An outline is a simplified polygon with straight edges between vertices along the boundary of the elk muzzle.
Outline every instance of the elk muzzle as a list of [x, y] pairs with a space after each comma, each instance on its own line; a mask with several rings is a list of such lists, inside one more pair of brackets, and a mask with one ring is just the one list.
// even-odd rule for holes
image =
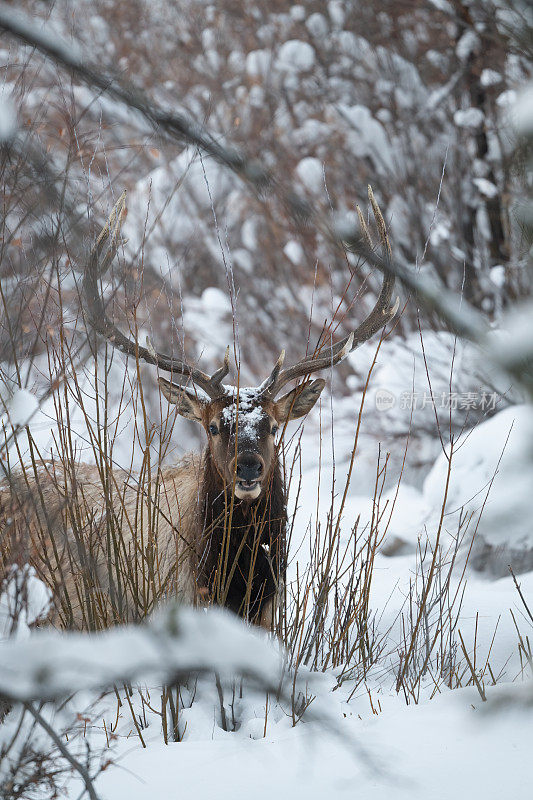
[[231, 466], [232, 472], [235, 476], [235, 493], [238, 498], [252, 500], [257, 499], [261, 493], [262, 489], [262, 481], [264, 476], [265, 468], [264, 461], [258, 453], [251, 451], [245, 451], [238, 454]]

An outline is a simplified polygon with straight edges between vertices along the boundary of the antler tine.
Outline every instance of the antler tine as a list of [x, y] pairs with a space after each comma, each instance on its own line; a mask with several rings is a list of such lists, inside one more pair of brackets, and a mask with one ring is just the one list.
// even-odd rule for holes
[[[278, 370], [273, 380], [274, 371], [266, 383], [264, 391], [272, 398], [289, 382], [336, 365], [342, 361], [347, 355], [382, 329], [396, 315], [399, 305], [399, 297], [391, 307], [391, 300], [395, 282], [394, 276], [387, 273], [384, 277], [380, 292], [376, 304], [366, 319], [351, 333], [340, 341], [330, 346], [321, 346], [322, 355], [316, 353], [306, 357], [293, 366], [282, 371]], [[378, 229], [385, 258], [389, 258], [391, 254], [390, 243], [387, 234], [385, 221], [373, 194], [371, 187], [368, 187], [369, 198]], [[358, 206], [357, 208], [358, 216], [362, 222], [361, 229], [370, 246], [371, 244], [370, 233]]]
[[274, 366], [271, 373], [268, 377], [258, 388], [258, 393], [264, 395], [270, 395], [272, 392], [272, 387], [274, 387], [276, 383], [285, 359], [285, 350], [283, 349]]
[[229, 372], [229, 362], [230, 346], [228, 345], [226, 349], [224, 358], [222, 366], [211, 375], [210, 380], [213, 386], [220, 386], [222, 381], [226, 376]]
[[[126, 354], [158, 366], [161, 370], [186, 377], [208, 394], [212, 400], [223, 392], [219, 383], [229, 370], [229, 351], [224, 361], [224, 365], [212, 377], [183, 361], [157, 352], [149, 342], [146, 348], [125, 336], [111, 321], [106, 313], [105, 306], [99, 291], [98, 280], [108, 269], [122, 241], [119, 237], [122, 225], [126, 215], [125, 190], [113, 208], [90, 253], [83, 279], [83, 290], [87, 303], [87, 320], [95, 331], [105, 337], [117, 348]], [[106, 243], [109, 249], [102, 255]]]

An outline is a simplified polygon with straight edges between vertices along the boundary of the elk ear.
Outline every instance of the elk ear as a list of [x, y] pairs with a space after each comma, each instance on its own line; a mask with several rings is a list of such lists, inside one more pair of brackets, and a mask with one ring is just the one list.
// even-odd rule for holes
[[307, 414], [317, 401], [325, 385], [325, 380], [321, 379], [317, 379], [312, 381], [308, 381], [294, 389], [275, 403], [276, 415], [277, 419], [282, 422], [299, 418]]
[[158, 380], [161, 390], [169, 403], [177, 405], [178, 413], [186, 418], [202, 423], [202, 413], [205, 403], [196, 394], [193, 390], [172, 383], [159, 376]]

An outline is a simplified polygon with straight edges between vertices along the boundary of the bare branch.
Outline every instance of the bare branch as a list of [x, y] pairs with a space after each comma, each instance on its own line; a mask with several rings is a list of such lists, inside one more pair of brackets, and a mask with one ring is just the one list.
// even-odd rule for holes
[[207, 129], [182, 114], [171, 112], [154, 103], [136, 86], [126, 87], [114, 77], [101, 72], [86, 64], [78, 52], [44, 27], [38, 26], [28, 17], [2, 3], [0, 7], [0, 27], [69, 70], [72, 74], [92, 88], [106, 93], [130, 108], [138, 111], [143, 118], [169, 139], [187, 143], [198, 147], [231, 170], [248, 184], [257, 196], [263, 197], [267, 192], [277, 196], [283, 203], [289, 217], [298, 226], [312, 225], [328, 240], [338, 246], [346, 247], [385, 274], [398, 279], [406, 289], [414, 294], [417, 302], [428, 311], [436, 313], [456, 334], [473, 341], [483, 341], [488, 329], [485, 318], [464, 300], [446, 288], [440, 281], [402, 265], [387, 254], [381, 255], [370, 247], [358, 226], [339, 229], [316, 213], [312, 206], [289, 186], [285, 186], [257, 161], [247, 159], [240, 150], [222, 145]]
[[98, 796], [95, 790], [93, 781], [86, 767], [77, 759], [72, 754], [62, 740], [39, 712], [29, 702], [25, 702], [24, 706], [29, 713], [48, 735], [64, 757], [79, 774], [84, 782], [86, 790], [90, 800], [98, 800]]
[[[318, 352], [306, 357], [294, 365], [281, 371], [282, 357], [277, 362], [263, 389], [264, 393], [273, 397], [289, 382], [339, 364], [346, 356], [381, 330], [396, 314], [399, 304], [399, 297], [391, 307], [391, 300], [395, 282], [395, 275], [385, 271], [379, 296], [374, 307], [368, 316], [356, 329], [332, 346], [321, 346]], [[388, 261], [391, 257], [391, 249], [384, 219], [371, 187], [368, 186], [368, 193], [380, 237], [384, 259]], [[358, 217], [363, 220], [362, 229], [365, 240], [371, 245], [370, 234], [358, 207]]]
[[[126, 354], [155, 365], [160, 369], [169, 372], [174, 376], [185, 376], [207, 393], [210, 398], [214, 398], [222, 394], [221, 381], [229, 371], [229, 350], [227, 350], [223, 366], [211, 376], [181, 360], [156, 352], [150, 342], [144, 347], [124, 335], [111, 321], [106, 313], [105, 306], [99, 291], [99, 280], [109, 267], [113, 260], [120, 245], [120, 230], [126, 215], [125, 195], [124, 191], [113, 208], [107, 221], [102, 229], [90, 254], [84, 274], [83, 287], [88, 306], [87, 317], [90, 324], [96, 331], [105, 337], [116, 347]], [[106, 244], [109, 248], [103, 253]]]

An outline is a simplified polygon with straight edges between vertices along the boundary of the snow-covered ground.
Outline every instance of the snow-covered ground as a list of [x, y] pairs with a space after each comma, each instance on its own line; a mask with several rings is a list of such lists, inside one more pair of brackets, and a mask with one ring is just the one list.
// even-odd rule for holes
[[[203, 677], [195, 688], [183, 687], [178, 727], [180, 742], [164, 744], [159, 709], [161, 689], [152, 681], [135, 687], [131, 701], [142, 733], [143, 747], [126, 702], [117, 710], [114, 694], [98, 698], [84, 691], [69, 704], [79, 714], [92, 750], [111, 762], [95, 782], [102, 800], [116, 800], [188, 794], [207, 799], [215, 793], [237, 797], [257, 796], [351, 797], [358, 792], [365, 798], [449, 798], [514, 796], [528, 778], [527, 761], [531, 730], [530, 714], [521, 707], [528, 699], [523, 683], [533, 678], [526, 651], [519, 652], [519, 637], [531, 636], [531, 623], [506, 564], [512, 563], [526, 601], [533, 603], [532, 540], [527, 518], [533, 475], [531, 406], [507, 405], [504, 387], [493, 396], [486, 387], [501, 379], [492, 375], [489, 382], [472, 347], [458, 344], [447, 334], [430, 334], [422, 338], [432, 386], [429, 390], [419, 338], [383, 344], [364, 405], [359, 441], [348, 491], [341, 505], [363, 395], [355, 385], [352, 396], [332, 398], [326, 394], [304, 423], [289, 430], [299, 443], [297, 469], [302, 479], [292, 481], [289, 510], [295, 514], [288, 575], [289, 595], [305, 580], [314, 538], [326, 529], [332, 494], [341, 552], [357, 536], [364, 539], [380, 516], [379, 529], [385, 535], [374, 558], [368, 616], [378, 652], [362, 678], [358, 660], [328, 668], [308, 692], [314, 700], [300, 721], [288, 696], [278, 700], [246, 684], [235, 701], [230, 677], [223, 682], [224, 708], [232, 730], [223, 730], [218, 692], [213, 678]], [[428, 667], [411, 691], [396, 685], [435, 546], [440, 549], [431, 609], [423, 623], [438, 643], [428, 660]], [[42, 453], [53, 452], [53, 403], [49, 399], [39, 411], [28, 392], [10, 407], [31, 409], [30, 426]], [[126, 403], [114, 449], [115, 463], [129, 465], [135, 434], [134, 404]], [[466, 564], [473, 533], [476, 541], [500, 553], [500, 568], [477, 571]], [[69, 424], [83, 461], [92, 459], [83, 415], [74, 413]], [[369, 368], [375, 349], [368, 346], [352, 355], [360, 373]], [[180, 445], [169, 457], [174, 458], [194, 440], [181, 437], [185, 424], [178, 419], [173, 436]], [[377, 459], [385, 460], [383, 440], [391, 451], [386, 479], [376, 481]], [[222, 313], [219, 301], [203, 307], [204, 324]], [[93, 417], [89, 363], [85, 384], [85, 410]], [[120, 387], [121, 359], [113, 363], [108, 385]], [[461, 636], [481, 689], [476, 688], [460, 643]], [[378, 398], [384, 390], [396, 400], [383, 408]], [[72, 800], [80, 793], [76, 779], [66, 787]], [[0, 611], [8, 617], [10, 594], [7, 590]], [[450, 359], [455, 349], [455, 366], [450, 383]], [[424, 657], [424, 638], [415, 645]], [[22, 618], [23, 634], [32, 638]]]
[[[288, 704], [271, 702], [265, 724], [265, 696], [253, 695], [237, 704], [238, 731], [222, 731], [214, 687], [182, 713], [183, 741], [164, 745], [158, 720], [148, 715], [149, 725], [143, 732], [146, 750], [138, 742], [126, 711], [109, 754], [115, 765], [106, 770], [96, 782], [102, 798], [109, 800], [140, 800], [148, 795], [176, 797], [186, 794], [206, 800], [216, 794], [238, 798], [303, 797], [320, 798], [329, 793], [332, 797], [397, 798], [459, 798], [484, 797], [496, 800], [516, 796], [531, 782], [529, 755], [532, 731], [531, 714], [531, 680], [523, 687], [516, 634], [509, 609], [513, 609], [521, 627], [527, 626], [511, 576], [494, 582], [469, 575], [459, 626], [472, 659], [475, 629], [478, 673], [488, 655], [497, 686], [485, 675], [486, 704], [474, 687], [450, 690], [427, 681], [416, 704], [393, 691], [395, 658], [385, 661], [353, 695], [350, 680], [337, 689], [334, 674], [327, 671], [317, 692], [316, 719], [305, 719], [293, 727]], [[413, 556], [378, 557], [375, 562], [373, 601], [384, 630], [392, 624], [388, 639], [390, 646], [400, 631], [393, 624], [415, 566]], [[526, 597], [533, 597], [533, 573], [520, 577], [521, 587]], [[92, 741], [106, 742], [103, 729], [93, 731]], [[320, 720], [320, 712], [327, 710], [327, 725]], [[152, 687], [152, 697], [157, 698], [157, 689]]]
[[[529, 506], [533, 481], [533, 412], [524, 395], [510, 385], [531, 348], [530, 306], [504, 331], [491, 331], [484, 352], [442, 330], [418, 330], [412, 302], [394, 335], [383, 341], [365, 397], [363, 387], [377, 350], [374, 341], [356, 350], [344, 363], [342, 377], [330, 375], [320, 406], [298, 427], [287, 457], [296, 459], [289, 506], [293, 524], [288, 573], [289, 610], [309, 587], [303, 625], [284, 660], [279, 643], [255, 636], [191, 613], [184, 628], [222, 678], [203, 675], [180, 686], [176, 742], [164, 743], [160, 682], [185, 654], [169, 645], [156, 667], [160, 630], [113, 631], [78, 647], [82, 659], [69, 666], [62, 634], [38, 635], [31, 628], [50, 600], [48, 593], [25, 564], [8, 573], [0, 594], [0, 655], [9, 653], [14, 698], [25, 666], [34, 666], [33, 683], [46, 685], [55, 657], [64, 659], [53, 678], [66, 691], [89, 685], [58, 710], [47, 702], [42, 713], [82, 761], [87, 743], [104, 768], [95, 781], [100, 800], [189, 797], [424, 798], [512, 798], [531, 795], [532, 685], [533, 533]], [[142, 17], [132, 4], [58, 0], [49, 13], [61, 36], [80, 39], [91, 59], [136, 81], [155, 101], [204, 121], [221, 141], [234, 141], [343, 220], [373, 182], [390, 229], [395, 259], [439, 276], [448, 288], [465, 291], [504, 328], [503, 307], [522, 290], [523, 244], [509, 207], [520, 204], [525, 190], [510, 164], [516, 88], [531, 71], [525, 55], [507, 39], [522, 28], [521, 2], [512, 11], [494, 4], [495, 25], [485, 16], [486, 2], [468, 4], [473, 20], [457, 28], [448, 2], [421, 3], [408, 21], [401, 3], [381, 8], [337, 0], [322, 4], [248, 4], [237, 26], [234, 3], [212, 5], [202, 0], [145, 4]], [[85, 86], [63, 84], [49, 64], [22, 81], [27, 54], [5, 40], [5, 94], [0, 101], [0, 141], [16, 140], [24, 122], [60, 176], [76, 152], [69, 189], [74, 206], [96, 220], [125, 185], [129, 192], [124, 265], [145, 265], [137, 335], [196, 356], [204, 369], [216, 368], [235, 336], [245, 382], [268, 373], [275, 348], [305, 349], [339, 305], [338, 338], [353, 325], [350, 300], [342, 301], [349, 270], [315, 231], [298, 231], [243, 192], [235, 176], [191, 147], [168, 146], [130, 112]], [[55, 317], [26, 374], [27, 342], [20, 352], [24, 382], [15, 373], [10, 347], [0, 368], [0, 426], [29, 424], [40, 456], [57, 449], [57, 392], [39, 407], [36, 400], [62, 372]], [[318, 607], [315, 542], [324, 550], [332, 531], [341, 586], [368, 580], [346, 646], [363, 641], [346, 660], [327, 651], [345, 609], [332, 585], [315, 674], [293, 669]], [[48, 229], [39, 216], [19, 228], [22, 213], [16, 201], [5, 213], [6, 288], [43, 301], [39, 263], [48, 264]], [[136, 370], [116, 355], [106, 377], [114, 429], [112, 463], [138, 469], [142, 462], [143, 429]], [[94, 461], [100, 423], [94, 395], [94, 362], [89, 358], [78, 372], [76, 390], [68, 368], [69, 437], [80, 461]], [[44, 727], [0, 703], [0, 778], [5, 782], [10, 760], [23, 756], [20, 731], [30, 739], [37, 760], [52, 745]], [[72, 263], [60, 254], [58, 281], [65, 296], [66, 337], [85, 342]], [[167, 406], [161, 403], [152, 368], [141, 369], [149, 431], [164, 432]], [[198, 427], [179, 419], [164, 460], [170, 463], [203, 439]], [[132, 665], [132, 694], [121, 688], [100, 697], [97, 687], [115, 680], [126, 661]], [[126, 330], [139, 286], [129, 287], [112, 312]], [[64, 778], [65, 795], [74, 800], [83, 792], [79, 778]], [[377, 547], [359, 550], [353, 567], [345, 554], [368, 539]], [[19, 455], [12, 439], [0, 455], [14, 465]], [[511, 218], [510, 232], [492, 229], [498, 216]], [[355, 309], [358, 321], [373, 301], [363, 296]], [[254, 670], [272, 690], [268, 694], [249, 679]], [[27, 798], [48, 800], [45, 781]], [[344, 495], [355, 436], [358, 440], [349, 487]], [[102, 678], [88, 681], [89, 669], [102, 667]], [[22, 4], [39, 18], [39, 4], [25, 0]], [[519, 119], [524, 135], [531, 128], [529, 114]], [[56, 751], [42, 771], [63, 762]], [[248, 669], [247, 679], [234, 679], [239, 667]], [[41, 315], [28, 303], [31, 324]], [[25, 459], [24, 432], [17, 439]]]
[[[106, 698], [90, 712], [95, 723], [89, 738], [93, 746], [106, 746], [110, 728], [115, 725], [108, 757], [114, 762], [95, 782], [103, 800], [189, 795], [206, 800], [214, 795], [238, 797], [310, 797], [419, 798], [517, 797], [532, 780], [528, 765], [532, 728], [530, 712], [532, 672], [518, 646], [519, 638], [512, 613], [522, 636], [531, 636], [531, 625], [511, 575], [495, 580], [468, 567], [463, 575], [470, 534], [465, 535], [451, 579], [450, 596], [463, 595], [453, 639], [460, 632], [486, 698], [484, 703], [472, 681], [462, 651], [456, 652], [463, 688], [448, 689], [433, 660], [414, 697], [395, 690], [403, 626], [410, 612], [409, 591], [421, 569], [417, 541], [435, 543], [447, 477], [447, 458], [442, 451], [419, 487], [403, 483], [383, 497], [381, 506], [395, 502], [383, 548], [391, 537], [403, 543], [393, 555], [376, 554], [373, 572], [371, 606], [382, 641], [381, 654], [363, 681], [337, 680], [344, 668], [328, 669], [312, 691], [316, 697], [303, 719], [293, 726], [290, 704], [245, 687], [231, 712], [231, 681], [223, 687], [227, 715], [235, 714], [237, 730], [223, 731], [214, 680], [201, 680], [195, 700], [185, 688], [179, 727], [182, 742], [163, 744], [160, 719], [134, 697], [135, 708], [146, 725], [142, 732], [146, 748], [140, 744], [127, 709], [123, 707], [117, 721], [115, 704]], [[457, 442], [439, 541], [445, 554], [452, 552], [462, 508], [471, 519], [469, 530], [497, 543], [530, 544], [527, 526], [520, 525], [532, 482], [530, 451], [531, 409], [527, 406], [511, 406], [466, 432]], [[330, 433], [323, 434], [320, 476], [317, 464], [318, 411], [305, 425], [302, 440], [302, 484], [296, 528], [298, 532], [288, 578], [293, 582], [307, 560], [309, 531], [315, 530], [318, 479], [324, 499], [317, 515], [324, 523], [333, 464]], [[358, 516], [360, 532], [372, 521], [373, 495], [358, 488], [357, 465], [343, 513], [340, 538], [347, 541]], [[347, 414], [341, 418], [335, 436], [337, 493], [342, 493], [347, 466], [342, 437], [354, 418]], [[533, 571], [517, 576], [525, 599], [533, 600]], [[369, 438], [360, 457], [363, 465], [377, 456], [377, 443]], [[157, 707], [160, 691], [152, 685], [141, 689]], [[74, 783], [68, 796], [75, 798], [80, 787]], [[514, 571], [522, 572], [519, 560]]]
[[[145, 800], [147, 796], [177, 798], [184, 795], [206, 800], [214, 796], [266, 800], [273, 798], [364, 798], [370, 800], [406, 799], [443, 800], [482, 797], [492, 800], [522, 796], [531, 786], [530, 754], [531, 738], [531, 710], [518, 707], [496, 714], [482, 710], [477, 691], [469, 688], [454, 691], [416, 706], [407, 706], [397, 697], [376, 717], [369, 709], [351, 710], [338, 705], [339, 727], [337, 735], [307, 726], [294, 729], [285, 721], [268, 729], [266, 737], [256, 740], [245, 734], [223, 733], [207, 723], [203, 735], [194, 740], [165, 746], [160, 740], [149, 744], [145, 751], [127, 741], [120, 744], [117, 768], [106, 771], [96, 784], [105, 800]], [[498, 689], [489, 691], [489, 701], [498, 696]]]

